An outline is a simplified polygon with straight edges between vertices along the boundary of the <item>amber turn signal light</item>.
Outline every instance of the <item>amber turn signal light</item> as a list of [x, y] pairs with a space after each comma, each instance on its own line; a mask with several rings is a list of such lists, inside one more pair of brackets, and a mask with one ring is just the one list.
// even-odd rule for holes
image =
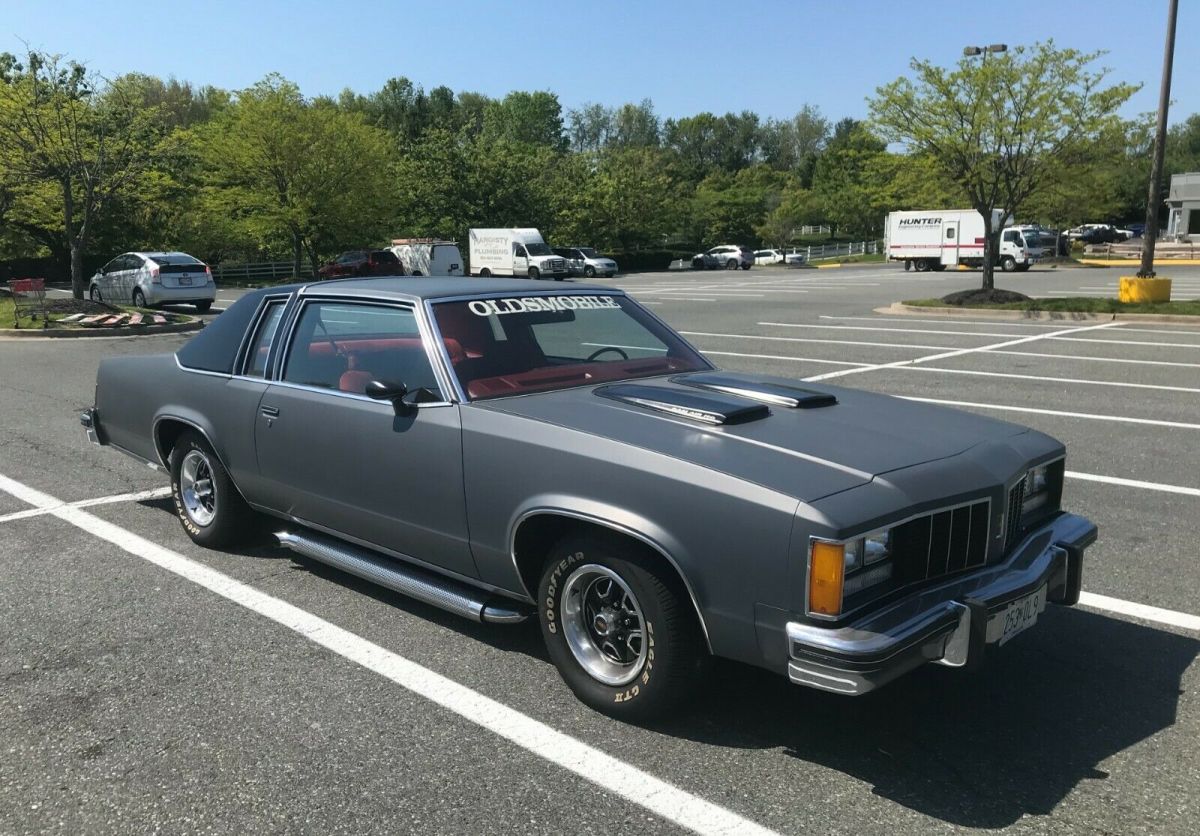
[[820, 541], [813, 541], [810, 562], [808, 598], [810, 614], [835, 616], [840, 614], [843, 592], [845, 545]]

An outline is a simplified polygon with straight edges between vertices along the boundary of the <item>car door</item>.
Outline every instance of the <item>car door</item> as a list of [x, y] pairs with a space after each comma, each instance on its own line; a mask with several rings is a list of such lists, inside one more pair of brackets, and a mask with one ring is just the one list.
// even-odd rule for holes
[[102, 298], [106, 300], [116, 299], [115, 284], [119, 279], [117, 274], [125, 256], [118, 256], [102, 267], [97, 278], [96, 283], [100, 290]]
[[[264, 502], [272, 509], [324, 529], [470, 577], [477, 575], [469, 548], [463, 484], [459, 406], [450, 403], [425, 347], [415, 310], [407, 305], [314, 298], [302, 301], [283, 351], [282, 365], [263, 394], [254, 432]], [[391, 402], [373, 400], [364, 394], [369, 381], [405, 382], [410, 392], [425, 388], [430, 402], [397, 410]]]
[[527, 274], [529, 265], [529, 258], [525, 246], [518, 242], [513, 242], [512, 246], [513, 258], [513, 276], [523, 276]]
[[[148, 263], [146, 259], [136, 254], [131, 254], [127, 256], [128, 261], [122, 273], [122, 279], [123, 301], [128, 302], [132, 301], [133, 292], [143, 281], [148, 282], [150, 278], [147, 267]], [[146, 293], [144, 287], [142, 292]]]

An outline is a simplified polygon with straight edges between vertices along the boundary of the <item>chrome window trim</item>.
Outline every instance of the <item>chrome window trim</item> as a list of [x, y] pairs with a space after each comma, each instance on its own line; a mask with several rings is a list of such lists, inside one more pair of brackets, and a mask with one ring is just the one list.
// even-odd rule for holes
[[[820, 542], [843, 546], [857, 539], [870, 537], [890, 530], [915, 520], [976, 505], [982, 502], [987, 502], [988, 531], [984, 543], [990, 543], [992, 498], [989, 494], [974, 499], [913, 514], [889, 523], [840, 539], [810, 535], [806, 558], [804, 594], [804, 613], [809, 618], [824, 621], [838, 621], [861, 610], [871, 604], [868, 602], [848, 611], [840, 611], [838, 615], [832, 616], [812, 612], [809, 598], [811, 585], [812, 551], [815, 542]], [[930, 539], [926, 546], [927, 561], [925, 574], [928, 575], [928, 563], [932, 542], [932, 526], [930, 528]], [[983, 566], [971, 568], [987, 568], [986, 552]], [[914, 584], [910, 583], [893, 591], [908, 588]], [[843, 604], [845, 574], [843, 569]]]
[[[287, 326], [287, 333], [281, 348], [278, 366], [272, 379], [266, 381], [273, 385], [285, 385], [289, 387], [333, 394], [378, 402], [364, 395], [292, 382], [284, 379], [287, 364], [299, 323], [308, 304], [327, 303], [389, 307], [412, 312], [427, 360], [442, 391], [437, 393], [443, 400], [417, 406], [434, 406], [449, 405], [453, 401], [446, 399], [446, 392], [451, 391], [440, 370], [439, 363], [431, 356], [429, 331], [419, 310], [420, 306], [408, 300], [384, 299], [374, 297], [350, 298], [343, 296], [318, 293], [311, 295], [301, 292], [298, 296], [299, 302]], [[248, 378], [256, 381], [260, 378]]]
[[264, 372], [261, 377], [246, 374], [246, 368], [249, 358], [250, 347], [259, 328], [271, 305], [281, 302], [284, 308], [277, 328], [283, 328], [285, 321], [286, 307], [292, 296], [291, 292], [286, 294], [264, 295], [240, 343], [233, 367], [234, 371], [232, 376], [248, 378], [258, 380], [268, 380], [271, 372], [271, 358], [270, 353], [276, 343], [276, 336], [272, 337]]
[[[185, 372], [195, 374], [211, 376], [227, 379], [231, 379], [235, 376], [230, 373], [214, 371], [183, 366], [179, 360], [177, 353], [174, 353], [172, 356], [178, 369]], [[256, 377], [252, 379], [258, 380]]]

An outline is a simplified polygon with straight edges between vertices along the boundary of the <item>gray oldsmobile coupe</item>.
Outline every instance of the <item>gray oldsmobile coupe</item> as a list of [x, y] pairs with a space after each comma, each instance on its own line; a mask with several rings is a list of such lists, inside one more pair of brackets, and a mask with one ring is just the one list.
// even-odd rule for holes
[[105, 359], [99, 367], [95, 405], [81, 416], [90, 437], [169, 472], [177, 515], [188, 535], [203, 547], [224, 548], [253, 533], [256, 520], [274, 517], [283, 547], [479, 622], [511, 623], [536, 614], [551, 657], [567, 684], [587, 704], [622, 718], [646, 717], [686, 695], [712, 655], [784, 672], [793, 682], [843, 694], [863, 694], [925, 663], [967, 667], [1035, 623], [1047, 603], [1077, 603], [1084, 551], [1097, 537], [1093, 523], [1061, 510], [1065, 448], [1051, 437], [1014, 424], [857, 390], [719, 370], [670, 328], [619, 290], [579, 285], [542, 290], [524, 281], [378, 278], [268, 288], [248, 294], [174, 354]]

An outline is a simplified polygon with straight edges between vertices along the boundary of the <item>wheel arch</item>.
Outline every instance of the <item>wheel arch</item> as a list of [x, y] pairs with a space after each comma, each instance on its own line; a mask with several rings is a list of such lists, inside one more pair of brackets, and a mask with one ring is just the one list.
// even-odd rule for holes
[[566, 534], [590, 531], [608, 536], [616, 536], [633, 543], [669, 568], [674, 578], [686, 592], [701, 630], [707, 651], [711, 654], [712, 648], [706, 621], [696, 593], [671, 551], [655, 538], [633, 527], [591, 513], [554, 507], [541, 507], [528, 510], [521, 514], [513, 525], [509, 545], [510, 556], [526, 593], [535, 602], [541, 566], [551, 545]]
[[212, 449], [223, 467], [229, 473], [229, 467], [220, 450], [214, 442], [211, 434], [198, 419], [166, 412], [155, 417], [152, 434], [156, 452], [163, 467], [170, 470], [169, 460], [171, 452], [180, 435], [185, 431], [190, 429], [199, 433]]

